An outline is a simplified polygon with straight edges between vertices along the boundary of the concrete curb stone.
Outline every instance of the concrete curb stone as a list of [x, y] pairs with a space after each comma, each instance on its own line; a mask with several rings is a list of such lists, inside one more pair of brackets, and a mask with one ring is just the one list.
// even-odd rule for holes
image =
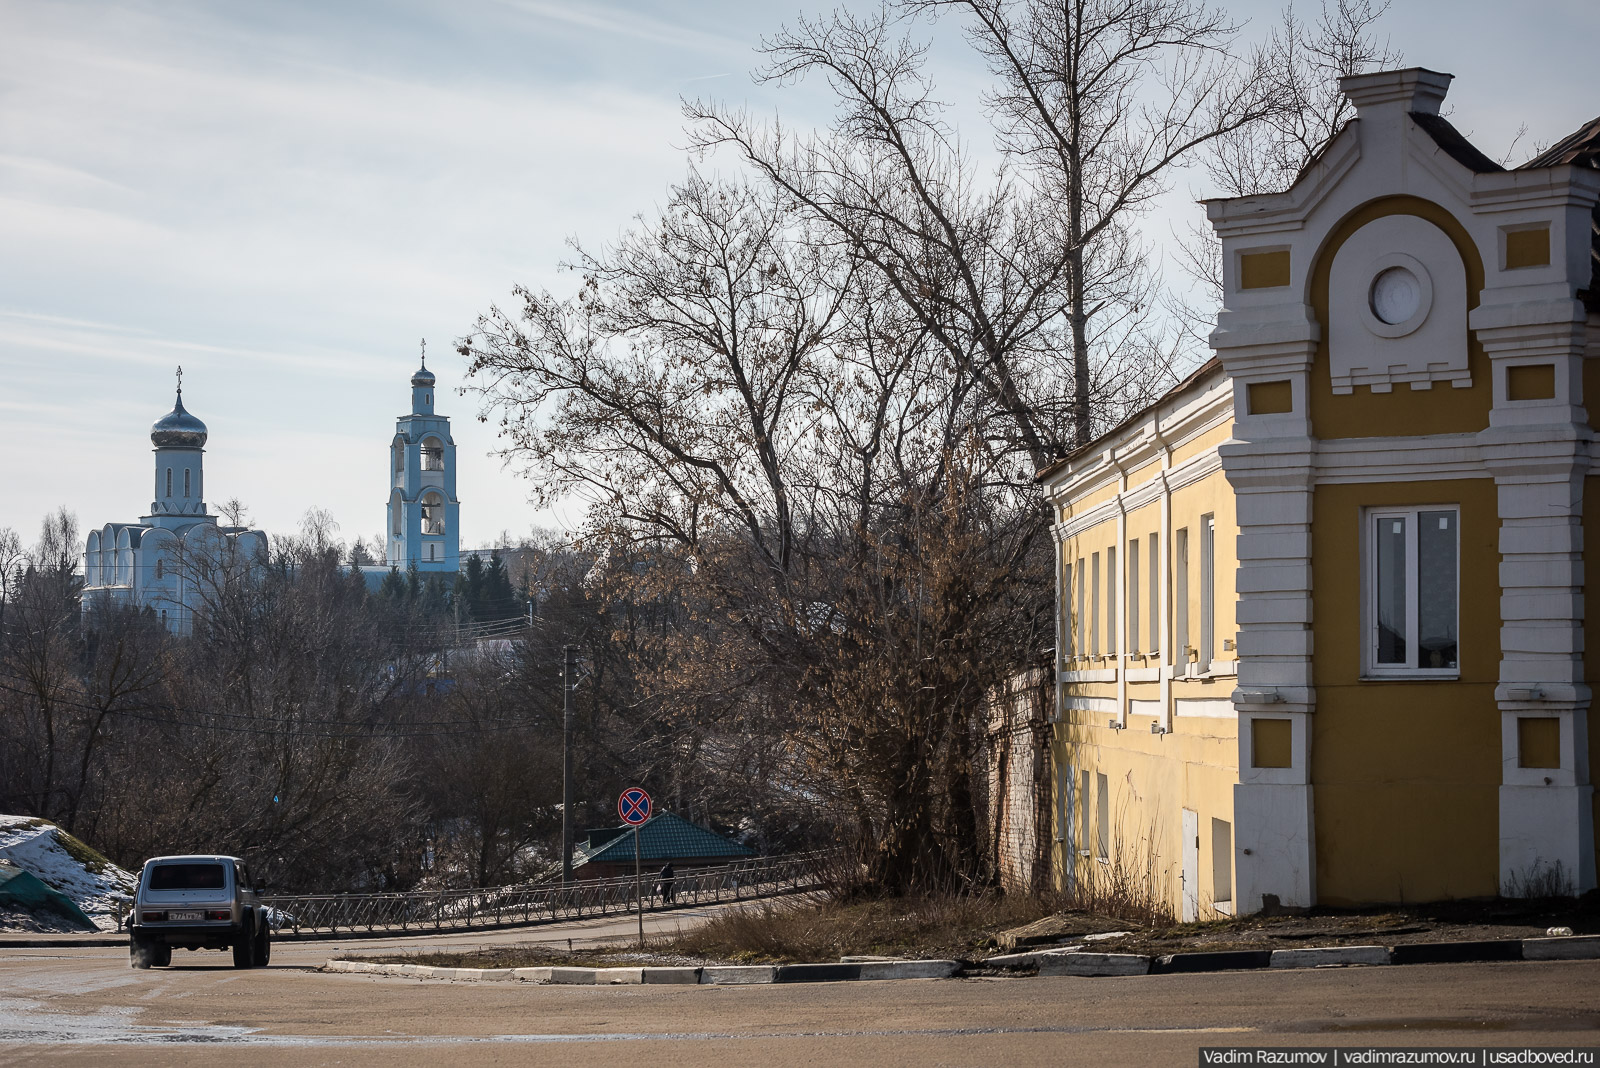
[[954, 960], [909, 960], [896, 961], [862, 962], [860, 966], [860, 980], [941, 979], [953, 977], [961, 970], [961, 963]]
[[1151, 963], [1150, 974], [1171, 974], [1266, 968], [1270, 966], [1272, 950], [1246, 950], [1171, 954], [1156, 957]]
[[641, 969], [641, 983], [648, 985], [695, 985], [701, 981], [701, 967], [646, 967]]
[[1391, 952], [1391, 962], [1398, 965], [1414, 964], [1523, 960], [1523, 940], [1509, 939], [1460, 942], [1411, 943], [1394, 946]]
[[1150, 973], [1152, 961], [1149, 956], [1129, 954], [1095, 953], [1072, 953], [1047, 955], [1040, 961], [1038, 975], [1043, 976], [1072, 976], [1095, 977], [1144, 975]]
[[953, 978], [971, 966], [1017, 970], [1036, 967], [1040, 976], [1117, 976], [1209, 972], [1247, 969], [1525, 960], [1567, 960], [1600, 959], [1600, 936], [1581, 936], [1370, 946], [1185, 953], [1159, 956], [1056, 950], [1005, 955], [981, 961], [864, 959], [818, 964], [619, 968], [541, 967], [510, 969], [451, 968], [329, 959], [323, 971], [471, 981], [518, 981], [564, 985], [759, 985], [782, 983]]
[[1522, 944], [1522, 955], [1524, 960], [1567, 960], [1600, 958], [1600, 936], [1569, 936], [1523, 939]]
[[739, 985], [772, 983], [776, 981], [778, 966], [708, 966], [702, 968], [699, 981], [703, 985]]
[[1271, 951], [1270, 968], [1306, 968], [1349, 965], [1388, 965], [1391, 961], [1389, 948], [1384, 946], [1350, 946], [1275, 950]]

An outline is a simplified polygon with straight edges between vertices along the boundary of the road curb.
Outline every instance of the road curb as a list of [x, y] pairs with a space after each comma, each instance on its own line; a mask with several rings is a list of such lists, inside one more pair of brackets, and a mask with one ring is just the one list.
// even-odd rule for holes
[[972, 969], [992, 973], [995, 969], [1049, 976], [1103, 977], [1178, 974], [1247, 970], [1526, 960], [1545, 961], [1600, 959], [1600, 936], [1565, 937], [1437, 943], [1189, 953], [1158, 956], [1091, 952], [1056, 952], [1011, 954], [970, 962], [952, 960], [858, 961], [813, 964], [595, 968], [547, 967], [508, 969], [451, 968], [330, 959], [322, 969], [326, 972], [472, 981], [519, 981], [553, 985], [743, 985], [957, 978]]

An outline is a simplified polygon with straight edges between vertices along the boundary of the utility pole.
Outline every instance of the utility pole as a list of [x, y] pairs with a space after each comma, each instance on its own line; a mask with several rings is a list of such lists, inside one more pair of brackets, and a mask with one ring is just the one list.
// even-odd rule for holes
[[572, 733], [573, 721], [572, 698], [576, 668], [577, 646], [568, 644], [564, 648], [563, 692], [563, 769], [562, 847], [563, 851], [562, 884], [567, 885], [572, 881], [573, 863], [573, 830], [572, 817], [573, 795], [573, 756]]

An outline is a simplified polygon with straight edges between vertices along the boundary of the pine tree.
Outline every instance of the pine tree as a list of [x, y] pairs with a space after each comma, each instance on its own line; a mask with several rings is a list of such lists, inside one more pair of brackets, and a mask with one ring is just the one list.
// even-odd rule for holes
[[394, 564], [384, 578], [378, 592], [380, 596], [391, 601], [399, 601], [405, 598], [406, 592], [406, 580], [401, 576], [398, 566]]

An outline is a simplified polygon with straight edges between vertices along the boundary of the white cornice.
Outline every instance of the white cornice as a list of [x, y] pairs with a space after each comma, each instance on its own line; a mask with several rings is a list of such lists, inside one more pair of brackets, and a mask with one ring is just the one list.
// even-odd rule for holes
[[1173, 492], [1193, 484], [1222, 469], [1221, 455], [1217, 448], [1213, 447], [1163, 472], [1159, 475], [1068, 520], [1056, 523], [1053, 529], [1057, 539], [1062, 540], [1114, 519], [1120, 510], [1130, 511], [1158, 501], [1165, 490]]
[[1180, 448], [1232, 418], [1233, 384], [1231, 377], [1219, 369], [1216, 380], [1197, 396], [1163, 416], [1156, 410], [1089, 453], [1070, 462], [1045, 482], [1046, 497], [1057, 507], [1101, 490], [1117, 482], [1125, 472], [1145, 466], [1161, 457], [1164, 452]]

